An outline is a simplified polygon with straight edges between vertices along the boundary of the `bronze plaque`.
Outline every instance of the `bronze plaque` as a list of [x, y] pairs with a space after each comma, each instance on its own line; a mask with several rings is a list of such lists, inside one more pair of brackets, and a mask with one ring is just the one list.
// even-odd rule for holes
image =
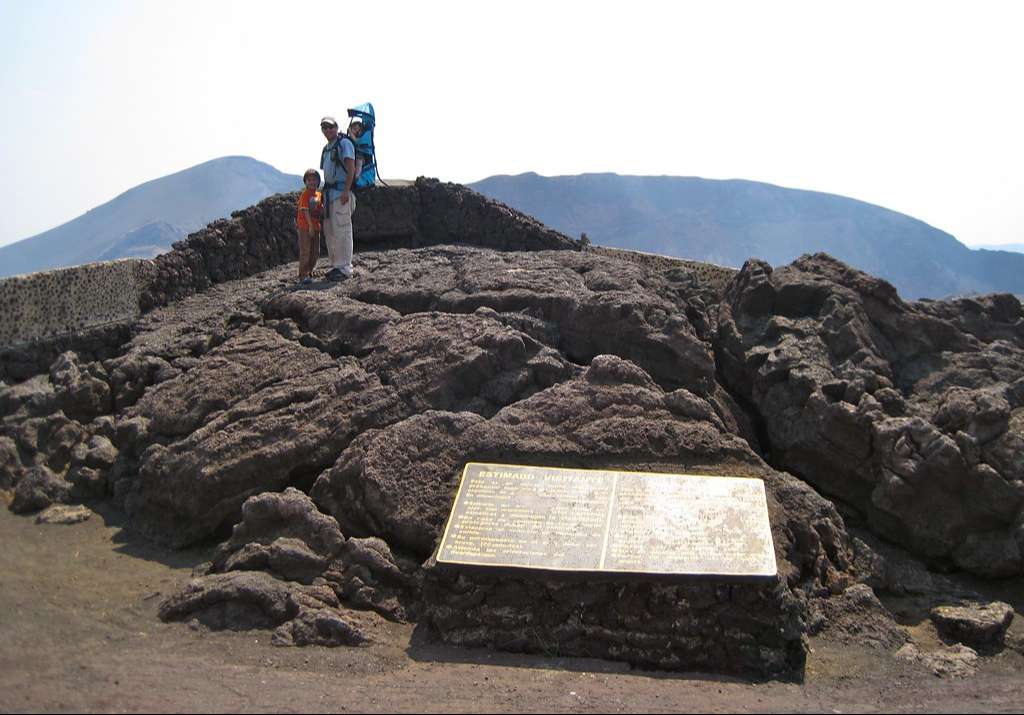
[[438, 551], [437, 562], [445, 564], [580, 572], [775, 577], [777, 570], [763, 482], [759, 479], [470, 463], [464, 469], [460, 486]]

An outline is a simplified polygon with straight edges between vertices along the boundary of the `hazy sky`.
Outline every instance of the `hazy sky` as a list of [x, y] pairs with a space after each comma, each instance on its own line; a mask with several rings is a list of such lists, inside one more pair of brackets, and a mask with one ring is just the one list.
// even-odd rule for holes
[[319, 160], [319, 117], [371, 100], [378, 112], [378, 159], [385, 178], [427, 175], [458, 182], [529, 171], [547, 175], [599, 172], [741, 178], [847, 195], [916, 216], [970, 244], [1024, 241], [1024, 4], [1016, 2], [655, 2], [583, 3], [555, 2], [331, 2], [300, 4], [244, 2], [0, 0], [0, 93], [7, 109], [0, 114], [0, 192], [7, 207], [0, 214], [0, 244], [27, 237], [72, 218], [138, 184], [223, 155], [246, 154], [298, 175]]

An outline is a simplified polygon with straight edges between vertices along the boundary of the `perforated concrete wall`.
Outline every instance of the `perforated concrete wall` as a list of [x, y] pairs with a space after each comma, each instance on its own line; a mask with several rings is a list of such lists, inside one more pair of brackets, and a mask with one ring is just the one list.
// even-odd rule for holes
[[94, 263], [0, 279], [0, 346], [8, 346], [74, 333], [119, 321], [131, 320], [140, 314], [139, 300], [153, 273], [152, 261], [137, 259], [124, 259], [116, 261]]

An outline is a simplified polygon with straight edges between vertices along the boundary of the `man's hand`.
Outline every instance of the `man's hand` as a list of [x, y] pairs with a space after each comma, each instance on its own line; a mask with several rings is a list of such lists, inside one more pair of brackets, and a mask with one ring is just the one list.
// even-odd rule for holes
[[342, 192], [341, 197], [341, 204], [344, 205], [348, 203], [350, 194], [350, 191], [347, 189]]

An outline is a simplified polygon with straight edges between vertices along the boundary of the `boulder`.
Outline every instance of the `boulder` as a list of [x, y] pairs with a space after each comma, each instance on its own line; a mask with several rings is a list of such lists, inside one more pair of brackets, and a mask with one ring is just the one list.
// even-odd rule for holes
[[242, 521], [235, 525], [230, 539], [219, 547], [210, 569], [213, 573], [241, 570], [264, 570], [286, 580], [309, 584], [322, 575], [329, 564], [343, 548], [345, 540], [335, 520], [319, 512], [308, 497], [297, 489], [289, 488], [283, 493], [265, 493], [248, 498], [242, 506]]
[[16, 480], [16, 475], [20, 475], [22, 468], [21, 458], [16, 443], [10, 437], [0, 436], [0, 490], [10, 489], [14, 484]]
[[14, 513], [28, 513], [38, 511], [57, 503], [66, 503], [71, 497], [71, 484], [45, 466], [40, 465], [29, 468], [15, 486], [14, 495], [10, 508]]
[[386, 542], [375, 537], [349, 539], [338, 558], [331, 565], [324, 575], [325, 580], [332, 585], [339, 598], [350, 607], [374, 612], [390, 621], [407, 622], [417, 615], [421, 587], [418, 561], [412, 559], [395, 556]]
[[[294, 617], [304, 608], [336, 607], [338, 603], [332, 591], [321, 583], [302, 588], [260, 572], [231, 572], [191, 580], [181, 592], [163, 601], [159, 609], [161, 619], [166, 621], [197, 617], [207, 625], [238, 630], [244, 630], [269, 624], [277, 625]], [[224, 604], [233, 604], [239, 607], [233, 612], [226, 612], [219, 607]]]
[[68, 417], [83, 422], [87, 422], [100, 415], [111, 413], [113, 403], [106, 373], [100, 363], [80, 364], [77, 355], [73, 352], [65, 352], [58, 357], [50, 367], [50, 378], [60, 407]]
[[[318, 511], [308, 496], [289, 487], [282, 493], [265, 493], [249, 498], [242, 506], [242, 521], [236, 525], [229, 540], [220, 545], [212, 562], [199, 570], [200, 575], [175, 598], [212, 589], [218, 593], [218, 609], [249, 609], [252, 589], [223, 590], [223, 579], [213, 577], [234, 572], [264, 572], [281, 581], [273, 584], [274, 589], [293, 589], [301, 598], [306, 586], [327, 585], [346, 606], [376, 613], [392, 621], [405, 622], [414, 611], [418, 590], [418, 562], [395, 556], [383, 540], [375, 538], [345, 540], [334, 519]], [[351, 619], [320, 607], [277, 630], [275, 638], [285, 644], [356, 644], [365, 641], [358, 628], [349, 628]], [[212, 624], [216, 627], [231, 627], [227, 620]]]
[[293, 619], [279, 626], [274, 632], [271, 643], [276, 646], [304, 646], [313, 645], [330, 647], [367, 645], [371, 640], [367, 633], [352, 616], [351, 612], [345, 613], [331, 608], [323, 608], [314, 610], [303, 610]]
[[54, 505], [45, 509], [36, 516], [35, 523], [40, 524], [65, 525], [72, 525], [84, 522], [91, 518], [93, 513], [89, 508], [82, 506]]
[[941, 637], [948, 643], [960, 643], [979, 651], [991, 651], [1002, 647], [1006, 633], [1014, 617], [1014, 610], [1009, 604], [1001, 602], [984, 603], [969, 603], [956, 606], [938, 606], [931, 610], [930, 617]]
[[896, 651], [911, 641], [908, 631], [896, 623], [892, 615], [879, 600], [870, 586], [862, 583], [849, 587], [842, 593], [826, 599], [814, 600], [813, 605], [822, 628], [816, 633], [824, 639], [845, 644], [855, 643], [882, 650]]
[[930, 651], [922, 650], [917, 644], [909, 643], [896, 652], [896, 657], [902, 660], [914, 663], [919, 663], [937, 677], [947, 679], [960, 679], [970, 677], [976, 674], [978, 665], [978, 653], [969, 647], [959, 644]]

